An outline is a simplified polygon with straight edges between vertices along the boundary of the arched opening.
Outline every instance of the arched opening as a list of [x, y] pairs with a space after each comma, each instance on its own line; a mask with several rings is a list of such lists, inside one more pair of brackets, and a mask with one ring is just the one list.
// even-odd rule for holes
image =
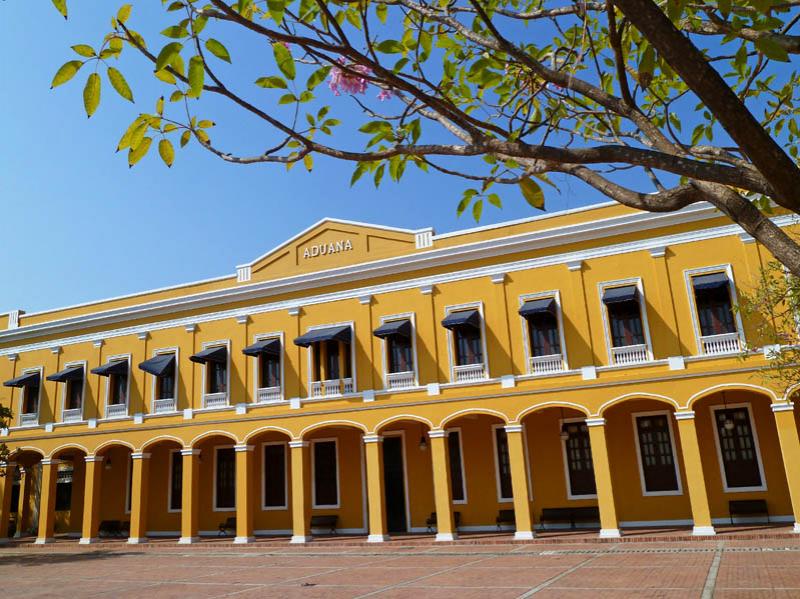
[[[63, 447], [50, 455], [55, 473], [55, 492], [51, 506], [54, 526], [53, 533], [56, 537], [80, 538], [83, 524], [86, 465], [85, 459], [87, 454], [82, 448], [74, 447]], [[48, 482], [40, 475], [37, 493], [39, 498], [39, 521], [46, 515], [42, 513], [46, 507], [41, 504], [42, 487]]]
[[428, 435], [430, 428], [425, 422], [409, 419], [397, 419], [383, 424], [375, 432], [382, 437], [382, 461], [384, 480], [384, 503], [386, 512], [387, 532], [391, 535], [432, 532], [429, 526], [434, 518], [435, 505], [430, 441]]
[[11, 490], [10, 516], [8, 530], [0, 533], [0, 537], [23, 539], [36, 536], [38, 528], [38, 518], [41, 490], [41, 461], [43, 454], [37, 450], [27, 449], [21, 449], [12, 453], [10, 460], [16, 463]]
[[287, 535], [292, 529], [292, 493], [290, 437], [286, 432], [267, 428], [249, 435], [245, 441], [246, 445], [253, 447], [252, 454], [253, 463], [251, 484], [254, 490], [251, 494], [254, 536], [272, 536]]
[[145, 535], [153, 537], [179, 537], [181, 529], [182, 491], [183, 478], [182, 474], [183, 464], [181, 452], [183, 444], [176, 439], [167, 438], [151, 441], [141, 448], [143, 455], [148, 456], [147, 489], [146, 515], [143, 520]]
[[97, 533], [100, 538], [128, 538], [130, 531], [130, 521], [132, 505], [133, 470], [132, 451], [129, 446], [118, 443], [111, 443], [101, 447], [95, 451], [95, 456], [103, 460], [95, 464], [95, 468], [100, 470], [96, 482], [99, 486], [98, 503], [93, 507], [97, 512], [98, 529]]

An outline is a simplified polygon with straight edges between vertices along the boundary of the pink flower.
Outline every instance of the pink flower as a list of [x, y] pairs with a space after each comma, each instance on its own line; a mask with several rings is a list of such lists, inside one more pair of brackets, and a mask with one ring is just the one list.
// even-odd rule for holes
[[[349, 64], [346, 71], [338, 66], [334, 66], [331, 71], [331, 77], [329, 83], [329, 87], [335, 96], [340, 96], [342, 91], [349, 94], [365, 94], [368, 83], [364, 75], [370, 75], [372, 70], [365, 66], [356, 64]], [[345, 66], [345, 59], [341, 56], [338, 60], [339, 64]]]
[[280, 41], [276, 43], [278, 43], [284, 46], [285, 48], [290, 50], [291, 48], [289, 43], [285, 41]]
[[381, 90], [377, 96], [378, 101], [385, 101], [390, 99], [393, 97], [393, 93], [391, 90], [387, 89], [381, 89]]

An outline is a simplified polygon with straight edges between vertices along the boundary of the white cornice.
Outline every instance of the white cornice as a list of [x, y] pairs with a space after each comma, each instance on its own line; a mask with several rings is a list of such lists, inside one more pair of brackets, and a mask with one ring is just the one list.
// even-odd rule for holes
[[[642, 230], [713, 218], [720, 214], [712, 207], [703, 203], [678, 212], [665, 214], [637, 213], [587, 223], [421, 252], [414, 254], [290, 277], [131, 306], [8, 330], [0, 332], [0, 343], [19, 341], [37, 336], [160, 316], [171, 313], [229, 303], [246, 301], [338, 283], [348, 282], [467, 261], [617, 235], [632, 230]], [[229, 310], [168, 321], [156, 322], [146, 327], [150, 331], [211, 321], [243, 314], [254, 314], [352, 298], [370, 294], [374, 295], [399, 290], [541, 267], [695, 241], [738, 234], [741, 230], [736, 224], [723, 226], [564, 253], [429, 276], [254, 306], [246, 309]], [[62, 344], [78, 343], [101, 336], [95, 333], [56, 341]], [[106, 338], [134, 333], [128, 327], [101, 333]], [[32, 344], [23, 348], [0, 348], [0, 356], [19, 350], [30, 351], [42, 344]], [[782, 216], [774, 219], [780, 227], [792, 223], [792, 216]]]

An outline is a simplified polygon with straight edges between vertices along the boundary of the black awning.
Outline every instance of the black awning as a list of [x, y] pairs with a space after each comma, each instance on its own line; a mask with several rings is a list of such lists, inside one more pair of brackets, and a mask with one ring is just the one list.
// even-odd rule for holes
[[346, 325], [312, 330], [294, 340], [295, 345], [303, 347], [308, 347], [314, 343], [332, 340], [340, 341], [347, 343], [351, 343], [351, 330], [350, 326]]
[[115, 360], [107, 363], [99, 367], [91, 369], [90, 373], [102, 376], [120, 375], [127, 374], [129, 369], [127, 360]]
[[604, 291], [602, 299], [603, 303], [610, 304], [638, 301], [638, 288], [634, 285], [629, 285], [627, 286], [609, 288]]
[[83, 366], [70, 366], [52, 375], [46, 377], [47, 381], [64, 382], [76, 380], [80, 380], [84, 378], [84, 371]]
[[158, 355], [139, 364], [140, 369], [152, 375], [159, 377], [173, 374], [175, 367], [175, 355], [171, 353]]
[[189, 357], [189, 359], [194, 362], [203, 364], [211, 362], [227, 364], [227, 347], [223, 346], [217, 346], [208, 348]]
[[695, 276], [692, 279], [693, 286], [695, 290], [708, 290], [726, 287], [729, 285], [729, 280], [726, 273], [715, 273], [711, 274]]
[[547, 298], [543, 298], [525, 301], [521, 308], [518, 311], [520, 315], [527, 318], [540, 314], [556, 314], [556, 302], [554, 297], [549, 297]]
[[40, 372], [30, 372], [4, 382], [3, 385], [7, 387], [16, 387], [18, 388], [32, 386], [38, 386], [40, 383]]
[[480, 328], [480, 312], [476, 309], [472, 309], [468, 310], [464, 310], [451, 312], [441, 323], [445, 328], [452, 329], [464, 326], [470, 326], [476, 328]]
[[279, 338], [268, 339], [260, 340], [247, 347], [242, 350], [242, 353], [249, 356], [258, 356], [263, 354], [275, 356], [280, 356], [281, 352], [281, 343]]
[[411, 338], [411, 321], [408, 319], [400, 319], [386, 322], [372, 332], [376, 337], [383, 338], [394, 336], [399, 336], [407, 338]]

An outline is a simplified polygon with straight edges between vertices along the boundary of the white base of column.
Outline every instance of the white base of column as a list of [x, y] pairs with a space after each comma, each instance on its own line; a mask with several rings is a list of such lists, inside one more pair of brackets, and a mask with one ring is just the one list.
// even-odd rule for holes
[[51, 538], [37, 538], [34, 543], [34, 544], [39, 545], [49, 544], [55, 542], [55, 538], [49, 537]]
[[692, 536], [715, 536], [716, 532], [713, 526], [693, 526], [692, 532]]
[[534, 533], [531, 531], [516, 531], [514, 535], [514, 540], [534, 540]]
[[200, 541], [200, 537], [187, 537], [183, 536], [179, 538], [178, 543], [181, 544], [192, 544], [196, 543]]
[[621, 538], [620, 530], [617, 528], [613, 529], [601, 529], [599, 535], [600, 538]]
[[369, 534], [367, 540], [368, 543], [379, 543], [387, 541], [390, 539], [389, 535], [379, 534]]
[[128, 544], [142, 544], [148, 542], [148, 541], [147, 537], [129, 537], [127, 541]]
[[93, 538], [81, 537], [79, 540], [79, 544], [83, 545], [94, 544], [99, 542], [101, 540], [98, 538]]
[[233, 542], [235, 544], [244, 544], [251, 543], [255, 541], [255, 537], [253, 536], [236, 536]]
[[800, 534], [800, 523], [796, 522], [795, 521], [793, 528], [793, 533]]
[[290, 544], [302, 544], [310, 542], [313, 538], [311, 536], [299, 535], [293, 535], [290, 540]]
[[435, 539], [436, 542], [445, 542], [457, 540], [458, 536], [457, 533], [437, 533]]

